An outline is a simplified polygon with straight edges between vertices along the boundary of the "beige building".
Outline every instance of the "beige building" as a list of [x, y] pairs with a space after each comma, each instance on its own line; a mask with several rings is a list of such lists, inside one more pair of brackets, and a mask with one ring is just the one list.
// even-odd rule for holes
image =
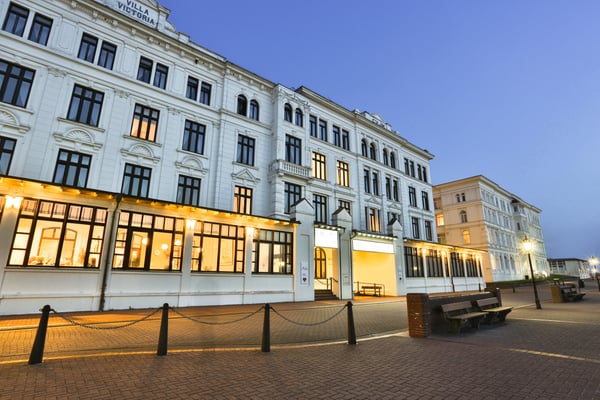
[[527, 254], [523, 248], [523, 242], [527, 237], [532, 243], [531, 258], [533, 271], [536, 276], [548, 276], [549, 270], [540, 221], [541, 210], [521, 199], [487, 178], [481, 175], [437, 185], [433, 188], [437, 230], [439, 242], [447, 245], [464, 246], [488, 252], [482, 261], [485, 282], [529, 279], [531, 274]]

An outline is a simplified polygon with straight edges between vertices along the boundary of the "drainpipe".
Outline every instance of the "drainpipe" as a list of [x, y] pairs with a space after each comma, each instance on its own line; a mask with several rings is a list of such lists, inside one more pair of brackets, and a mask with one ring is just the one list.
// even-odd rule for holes
[[104, 311], [106, 286], [107, 287], [108, 272], [112, 265], [111, 259], [114, 252], [113, 248], [115, 243], [116, 235], [115, 226], [116, 228], [117, 209], [118, 211], [123, 195], [120, 193], [116, 195], [116, 204], [114, 208], [110, 224], [110, 229], [107, 230], [110, 234], [107, 241], [107, 247], [106, 254], [107, 256], [104, 263], [104, 269], [103, 273], [100, 297], [99, 306], [99, 311]]

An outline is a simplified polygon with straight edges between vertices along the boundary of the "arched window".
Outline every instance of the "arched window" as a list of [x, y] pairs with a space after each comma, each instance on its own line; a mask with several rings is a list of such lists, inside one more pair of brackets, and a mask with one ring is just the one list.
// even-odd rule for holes
[[392, 152], [394, 151], [390, 152], [390, 165], [392, 168], [396, 168], [396, 158], [394, 152]]
[[370, 146], [370, 158], [373, 160], [377, 160], [376, 153], [376, 148], [374, 143], [371, 143]]
[[386, 166], [388, 165], [389, 161], [388, 157], [388, 153], [387, 149], [384, 148], [383, 151], [383, 161]]
[[246, 116], [247, 114], [247, 100], [245, 96], [243, 95], [239, 95], [237, 99], [237, 112], [238, 114]]
[[466, 211], [462, 210], [461, 212], [460, 210], [460, 217], [461, 223], [465, 223], [468, 222], [467, 219], [467, 215]]
[[298, 126], [303, 127], [303, 113], [298, 107], [295, 112], [295, 124]]
[[288, 103], [287, 102], [284, 106], [284, 120], [288, 122], [292, 122], [292, 108], [290, 104]]
[[365, 139], [364, 138], [361, 142], [361, 150], [362, 156], [366, 157], [368, 156], [367, 151], [367, 144]]
[[259, 105], [257, 101], [255, 100], [251, 100], [250, 103], [250, 113], [249, 118], [259, 121]]

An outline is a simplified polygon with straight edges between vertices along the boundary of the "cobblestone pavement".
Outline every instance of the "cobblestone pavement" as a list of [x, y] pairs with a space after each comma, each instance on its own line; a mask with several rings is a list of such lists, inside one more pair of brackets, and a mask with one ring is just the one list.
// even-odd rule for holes
[[[356, 346], [346, 344], [347, 326], [345, 302], [273, 304], [271, 311], [271, 353], [260, 352], [264, 310], [261, 305], [185, 308], [170, 311], [168, 356], [156, 356], [161, 313], [157, 312], [142, 322], [129, 325], [157, 310], [60, 314], [66, 318], [95, 328], [75, 326], [56, 314], [51, 313], [43, 364], [27, 365], [39, 316], [0, 317], [0, 399], [264, 399], [295, 398], [360, 399], [600, 399], [600, 294], [595, 281], [586, 281], [584, 301], [574, 303], [552, 303], [549, 286], [540, 284], [541, 310], [535, 309], [531, 287], [503, 290], [503, 302], [514, 307], [506, 322], [457, 335], [436, 334], [426, 339], [409, 338], [407, 334], [406, 304], [403, 298], [359, 298], [352, 302], [358, 342]], [[97, 329], [124, 325], [128, 326], [117, 329]]]

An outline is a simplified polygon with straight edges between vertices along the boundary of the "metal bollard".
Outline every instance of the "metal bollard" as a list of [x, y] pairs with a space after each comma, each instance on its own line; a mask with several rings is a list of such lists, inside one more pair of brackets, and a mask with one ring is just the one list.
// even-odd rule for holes
[[270, 352], [270, 304], [266, 303], [264, 307], [265, 307], [264, 319], [263, 326], [263, 330], [261, 350], [263, 352]]
[[42, 362], [44, 349], [49, 316], [51, 309], [50, 305], [45, 305], [42, 309], [42, 315], [39, 323], [38, 328], [30, 356], [28, 364], [37, 364]]
[[161, 322], [159, 337], [157, 352], [157, 356], [162, 356], [167, 355], [168, 339], [168, 319], [169, 307], [168, 303], [164, 303], [163, 306]]
[[347, 303], [347, 311], [348, 333], [348, 344], [355, 345], [357, 344], [354, 322], [352, 307], [353, 305], [349, 300]]

